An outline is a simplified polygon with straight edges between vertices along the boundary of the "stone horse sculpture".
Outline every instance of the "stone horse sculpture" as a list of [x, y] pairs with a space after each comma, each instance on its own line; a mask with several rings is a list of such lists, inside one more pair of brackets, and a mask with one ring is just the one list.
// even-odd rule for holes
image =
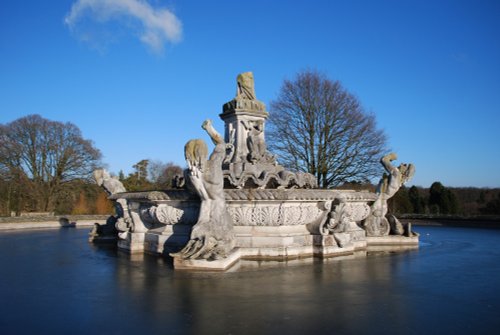
[[185, 156], [188, 168], [185, 172], [185, 178], [188, 183], [188, 187], [198, 195], [201, 201], [198, 219], [191, 232], [190, 240], [180, 252], [169, 254], [173, 257], [184, 259], [203, 259], [212, 260], [226, 258], [234, 246], [233, 222], [227, 211], [225, 197], [223, 188], [224, 184], [222, 165], [226, 157], [226, 152], [233, 145], [225, 143], [220, 134], [214, 129], [210, 120], [206, 120], [201, 127], [206, 130], [215, 145], [213, 152], [207, 161], [208, 150], [205, 142], [199, 139], [191, 140], [185, 145]]
[[395, 153], [391, 153], [381, 158], [381, 163], [388, 173], [384, 174], [378, 185], [376, 192], [378, 197], [371, 207], [371, 213], [364, 222], [364, 227], [368, 236], [385, 236], [389, 234], [392, 226], [392, 233], [396, 235], [403, 235], [402, 224], [392, 215], [386, 217], [388, 210], [387, 202], [406, 182], [412, 178], [415, 172], [415, 167], [411, 164], [401, 164], [397, 168], [390, 163], [398, 158]]

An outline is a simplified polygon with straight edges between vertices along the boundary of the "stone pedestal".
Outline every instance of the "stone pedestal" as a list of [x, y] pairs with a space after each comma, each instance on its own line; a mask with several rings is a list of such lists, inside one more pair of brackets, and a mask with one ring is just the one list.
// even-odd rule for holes
[[179, 251], [189, 242], [192, 227], [191, 225], [181, 224], [174, 225], [168, 225], [164, 227], [152, 230], [147, 233], [145, 237], [145, 252], [156, 254], [168, 255]]
[[118, 247], [121, 250], [130, 253], [143, 253], [144, 249], [145, 233], [138, 233], [124, 232], [119, 234]]
[[[339, 256], [342, 255], [349, 255], [354, 253], [354, 247], [352, 243], [348, 244], [343, 247], [339, 247], [336, 239], [334, 235], [313, 235], [313, 247], [314, 257], [322, 258]], [[342, 234], [346, 233], [339, 233]]]
[[364, 249], [366, 246], [366, 231], [361, 228], [354, 222], [350, 222], [345, 232], [349, 234], [350, 235], [352, 244], [355, 249]]
[[370, 237], [371, 236], [366, 237], [366, 242], [368, 246], [374, 246], [379, 245], [388, 246], [397, 245], [395, 246], [402, 245], [418, 245], [419, 241], [419, 236], [414, 236], [410, 237], [395, 235], [390, 235], [386, 236]]
[[223, 113], [219, 115], [225, 124], [225, 142], [234, 144], [235, 149], [234, 154], [229, 163], [241, 163], [248, 162], [249, 151], [248, 140], [250, 129], [254, 125], [258, 123], [262, 125], [260, 132], [257, 136], [261, 141], [265, 141], [264, 136], [264, 127], [265, 121], [268, 117], [268, 113], [266, 112], [264, 103], [257, 100], [251, 100], [240, 98], [236, 98], [223, 105]]
[[250, 98], [240, 95], [223, 105], [223, 113], [219, 115], [225, 124], [225, 142], [233, 144], [234, 150], [232, 157], [224, 164], [223, 169], [225, 181], [225, 188], [258, 188], [297, 187], [312, 188], [317, 186], [316, 178], [309, 174], [286, 171], [282, 166], [278, 165], [275, 158], [267, 149], [264, 136], [265, 122], [268, 117], [264, 104], [255, 98], [253, 93]]

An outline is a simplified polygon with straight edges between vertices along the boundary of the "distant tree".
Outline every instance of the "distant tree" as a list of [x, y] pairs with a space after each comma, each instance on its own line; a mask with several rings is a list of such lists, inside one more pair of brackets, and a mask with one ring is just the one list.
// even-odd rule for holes
[[78, 198], [78, 200], [73, 209], [71, 214], [76, 215], [89, 214], [90, 211], [87, 200], [84, 193], [82, 192], [81, 192]]
[[149, 160], [144, 159], [133, 165], [135, 171], [129, 174], [129, 176], [122, 181], [125, 188], [129, 191], [141, 191], [150, 190], [153, 188], [153, 184], [148, 180], [148, 172]]
[[500, 192], [497, 192], [497, 197], [488, 201], [484, 207], [480, 209], [481, 214], [492, 215], [500, 215]]
[[0, 126], [0, 170], [7, 180], [12, 183], [11, 194], [17, 197], [15, 205], [11, 196], [9, 207], [22, 211], [29, 202], [29, 210], [48, 211], [53, 210], [59, 192], [63, 189], [64, 185], [74, 180], [90, 178], [92, 172], [100, 163], [101, 154], [93, 145], [91, 141], [83, 138], [80, 129], [73, 124], [47, 120], [38, 115], [30, 115]]
[[415, 186], [411, 186], [408, 192], [408, 194], [409, 200], [412, 205], [414, 213], [421, 214], [425, 213], [425, 200], [421, 197], [419, 189]]
[[410, 200], [409, 195], [408, 189], [403, 185], [394, 196], [388, 200], [389, 212], [393, 214], [406, 214], [413, 213], [414, 209]]
[[446, 189], [446, 193], [445, 196], [447, 200], [448, 204], [447, 212], [443, 212], [445, 213], [450, 214], [458, 214], [459, 212], [459, 205], [457, 197], [453, 191], [452, 189]]
[[445, 187], [439, 182], [434, 182], [431, 186], [429, 192], [429, 205], [432, 213], [439, 214], [457, 214], [459, 210], [459, 206], [457, 198], [455, 194], [449, 189]]
[[148, 170], [149, 162], [151, 162], [147, 159], [144, 159], [133, 165], [133, 167], [135, 170], [135, 174], [137, 175], [137, 179], [140, 180], [147, 180], [148, 178]]
[[377, 128], [374, 116], [365, 112], [359, 100], [345, 89], [339, 81], [332, 81], [316, 71], [300, 72], [293, 80], [285, 80], [276, 99], [272, 101], [269, 122], [268, 141], [271, 151], [277, 154], [281, 164], [293, 170], [307, 172], [316, 176], [320, 186], [326, 188], [340, 185], [345, 181], [353, 179], [364, 182], [380, 175], [381, 168], [379, 161], [386, 150], [386, 138], [383, 131]]
[[176, 175], [183, 175], [183, 169], [179, 166], [172, 162], [162, 163], [164, 162], [154, 161], [150, 166], [150, 179], [151, 181], [157, 189], [168, 189], [173, 187], [173, 180]]
[[338, 189], [355, 190], [359, 191], [361, 190], [375, 192], [376, 188], [376, 186], [370, 183], [366, 182], [361, 182], [353, 180], [351, 181], [347, 181], [337, 187]]
[[485, 190], [481, 190], [481, 191], [478, 198], [477, 203], [482, 204], [486, 203], [486, 192]]
[[429, 190], [429, 205], [433, 214], [440, 214], [440, 209], [442, 202], [444, 190], [444, 186], [439, 182], [434, 182], [431, 186]]
[[113, 204], [109, 199], [108, 201], [107, 196], [101, 189], [101, 192], [100, 192], [95, 200], [95, 214], [101, 214], [99, 215], [108, 214], [113, 214], [114, 210]]

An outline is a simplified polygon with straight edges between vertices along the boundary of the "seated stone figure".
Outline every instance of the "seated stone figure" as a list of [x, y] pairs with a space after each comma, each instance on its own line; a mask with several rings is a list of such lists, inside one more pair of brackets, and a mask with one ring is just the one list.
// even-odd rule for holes
[[233, 223], [227, 211], [223, 188], [224, 184], [222, 166], [228, 146], [213, 127], [210, 120], [206, 120], [202, 126], [207, 132], [216, 146], [207, 161], [207, 145], [201, 140], [190, 140], [185, 147], [185, 155], [188, 166], [185, 175], [191, 187], [200, 198], [201, 202], [198, 220], [192, 229], [190, 241], [180, 252], [171, 254], [171, 256], [183, 259], [206, 259], [211, 260], [225, 258], [234, 247]]
[[[378, 194], [378, 199], [371, 205], [371, 213], [364, 223], [364, 227], [368, 236], [383, 236], [388, 235], [391, 230], [391, 225], [389, 221], [386, 217], [388, 210], [387, 202], [400, 188], [406, 182], [413, 177], [415, 170], [414, 166], [411, 164], [402, 164], [397, 168], [390, 163], [398, 158], [394, 152], [382, 157], [381, 162], [388, 174], [384, 174], [378, 185], [376, 193]], [[393, 234], [402, 235], [403, 233], [401, 223], [391, 215], [391, 220], [393, 228]]]
[[249, 162], [256, 163], [264, 160], [267, 153], [267, 148], [262, 134], [263, 130], [263, 121], [242, 121], [241, 122], [248, 133], [247, 142], [247, 147], [249, 153], [247, 158]]

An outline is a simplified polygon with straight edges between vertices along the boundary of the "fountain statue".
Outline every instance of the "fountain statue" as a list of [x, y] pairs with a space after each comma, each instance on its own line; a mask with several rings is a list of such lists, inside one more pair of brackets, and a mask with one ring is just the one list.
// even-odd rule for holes
[[184, 259], [198, 258], [207, 259], [215, 259], [226, 258], [234, 246], [233, 225], [232, 220], [227, 211], [223, 187], [224, 183], [222, 169], [222, 164], [226, 156], [226, 149], [231, 149], [231, 144], [226, 143], [213, 127], [210, 120], [206, 120], [201, 127], [207, 131], [215, 146], [213, 152], [207, 161], [207, 146], [203, 140], [190, 140], [185, 147], [185, 155], [188, 166], [186, 173], [187, 179], [200, 199], [200, 207], [197, 222], [194, 224], [188, 244], [180, 251], [170, 256]]
[[268, 114], [263, 103], [256, 98], [253, 73], [247, 72], [237, 76], [237, 92], [235, 98], [224, 105], [220, 117], [225, 123], [224, 138], [215, 130], [210, 119], [201, 124], [215, 146], [210, 156], [206, 143], [200, 139], [189, 140], [185, 147], [186, 169], [183, 177], [177, 177], [177, 189], [137, 192], [127, 192], [103, 171], [96, 171], [96, 182], [105, 188], [117, 205], [116, 225], [119, 248], [130, 253], [151, 253], [173, 257], [175, 269], [225, 270], [237, 263], [239, 259], [254, 260], [284, 260], [307, 257], [331, 257], [352, 254], [356, 251], [365, 250], [372, 245], [418, 245], [418, 236], [411, 232], [411, 227], [404, 227], [395, 217], [387, 214], [387, 201], [414, 173], [413, 164], [392, 167], [391, 162], [397, 158], [395, 154], [386, 155], [381, 161], [388, 174], [382, 179], [377, 192], [331, 189], [318, 189], [316, 179], [312, 174], [289, 171], [278, 163], [275, 156], [268, 151], [265, 141], [265, 124]]

